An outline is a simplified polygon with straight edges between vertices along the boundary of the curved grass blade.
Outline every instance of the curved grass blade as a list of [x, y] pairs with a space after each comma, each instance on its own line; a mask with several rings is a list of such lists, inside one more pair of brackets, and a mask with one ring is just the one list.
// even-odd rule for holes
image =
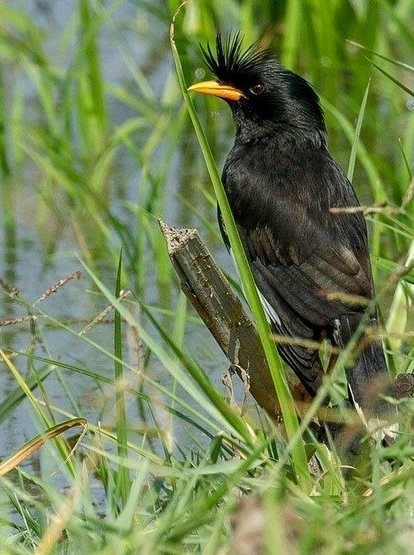
[[274, 342], [271, 338], [269, 325], [265, 317], [256, 286], [242, 246], [229, 204], [222, 184], [207, 140], [187, 90], [180, 59], [174, 38], [174, 18], [170, 28], [170, 42], [180, 88], [196, 133], [223, 217], [232, 250], [246, 297], [254, 316], [258, 332], [261, 339], [274, 384], [276, 394], [280, 404], [288, 439], [297, 438], [292, 447], [292, 458], [297, 479], [304, 489], [310, 489], [310, 480], [306, 455], [303, 442], [297, 434], [299, 427], [294, 402], [286, 378], [281, 360], [275, 348]]

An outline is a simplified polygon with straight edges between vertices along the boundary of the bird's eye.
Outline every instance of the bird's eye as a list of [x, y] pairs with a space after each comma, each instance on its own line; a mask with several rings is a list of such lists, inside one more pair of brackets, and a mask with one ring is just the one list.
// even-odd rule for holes
[[260, 95], [264, 90], [264, 86], [262, 83], [258, 83], [249, 89], [249, 92], [253, 94], [254, 95]]

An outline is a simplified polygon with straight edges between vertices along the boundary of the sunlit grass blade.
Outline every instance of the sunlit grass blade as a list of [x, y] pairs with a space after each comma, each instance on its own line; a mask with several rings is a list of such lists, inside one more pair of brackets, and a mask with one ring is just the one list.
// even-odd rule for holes
[[81, 45], [83, 52], [82, 60], [87, 64], [85, 75], [88, 79], [81, 91], [83, 96], [84, 111], [81, 115], [87, 120], [92, 118], [94, 120], [88, 124], [88, 130], [95, 131], [88, 142], [88, 148], [101, 145], [107, 132], [108, 122], [106, 101], [104, 95], [104, 84], [101, 67], [101, 60], [99, 55], [98, 40], [98, 31], [100, 27], [100, 22], [94, 13], [89, 0], [80, 0], [79, 10], [82, 42]]
[[87, 421], [83, 418], [77, 418], [64, 422], [62, 422], [44, 431], [44, 433], [32, 439], [23, 446], [14, 454], [0, 464], [0, 476], [5, 475], [30, 456], [36, 451], [48, 440], [55, 438], [68, 430], [81, 425], [84, 429], [84, 433], [86, 431]]
[[403, 90], [409, 95], [414, 97], [414, 89], [411, 89], [402, 83], [402, 81], [391, 74], [382, 68], [370, 59], [371, 66], [372, 65], [391, 81]]
[[350, 40], [346, 42], [352, 45], [381, 59], [399, 67], [410, 71], [414, 71], [414, 67], [404, 62], [397, 60], [368, 48], [363, 45]]
[[354, 140], [352, 144], [351, 152], [348, 167], [347, 175], [348, 179], [352, 182], [355, 166], [356, 159], [358, 150], [358, 143], [361, 132], [364, 117], [370, 86], [370, 79], [367, 85], [361, 105], [359, 112], [356, 126]]
[[[127, 445], [127, 424], [125, 398], [123, 381], [124, 381], [123, 367], [121, 362], [123, 354], [122, 327], [122, 322], [120, 313], [115, 308], [114, 327], [114, 352], [115, 356], [114, 365], [116, 385], [116, 421], [117, 443], [118, 454], [120, 458], [127, 458], [128, 454]], [[118, 469], [117, 484], [123, 504], [127, 503], [129, 488], [129, 473], [127, 468], [121, 463]], [[121, 294], [122, 264], [122, 249], [119, 258], [116, 282], [115, 297], [119, 298]]]
[[181, 66], [179, 55], [174, 40], [174, 24], [172, 24], [170, 35], [171, 47], [181, 90], [185, 100], [213, 185], [221, 211], [232, 250], [245, 294], [254, 315], [259, 335], [261, 339], [274, 384], [276, 394], [280, 404], [288, 439], [296, 438], [296, 442], [292, 447], [292, 455], [295, 472], [299, 481], [306, 490], [309, 486], [309, 474], [304, 446], [302, 440], [296, 435], [298, 430], [298, 421], [293, 400], [286, 378], [281, 360], [276, 350], [275, 345], [270, 336], [270, 328], [265, 316], [248, 262], [239, 237], [232, 213], [213, 158], [203, 130], [188, 93]]

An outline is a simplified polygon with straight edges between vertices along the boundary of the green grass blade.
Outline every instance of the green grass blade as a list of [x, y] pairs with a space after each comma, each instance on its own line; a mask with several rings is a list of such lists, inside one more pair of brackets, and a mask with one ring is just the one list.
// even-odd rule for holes
[[102, 74], [98, 43], [98, 30], [99, 26], [96, 21], [96, 16], [93, 15], [89, 0], [80, 0], [79, 10], [81, 27], [82, 32], [84, 36], [85, 62], [87, 65], [87, 72], [90, 90], [90, 98], [93, 102], [93, 111], [101, 135], [98, 140], [102, 140], [107, 131], [107, 111], [104, 92], [104, 82]]
[[414, 89], [411, 89], [403, 84], [402, 82], [386, 71], [371, 60], [370, 61], [371, 65], [372, 65], [377, 69], [385, 76], [409, 95], [414, 97]]
[[359, 112], [358, 117], [354, 138], [352, 145], [350, 157], [347, 174], [348, 179], [352, 182], [355, 166], [356, 158], [358, 150], [358, 144], [365, 112], [371, 80], [369, 79], [364, 95]]
[[[280, 404], [288, 439], [295, 437], [298, 429], [298, 421], [292, 396], [288, 386], [282, 363], [270, 334], [270, 329], [264, 313], [249, 265], [239, 237], [235, 222], [209, 146], [203, 130], [188, 93], [182, 69], [179, 55], [174, 40], [174, 28], [172, 24], [170, 37], [171, 47], [181, 90], [201, 148], [223, 217], [232, 250], [247, 299], [254, 315], [258, 332], [260, 336], [275, 387], [275, 391]], [[292, 457], [296, 475], [299, 482], [304, 488], [308, 489], [310, 481], [305, 450], [302, 441], [298, 440], [292, 445]]]
[[[124, 379], [122, 360], [122, 324], [120, 312], [115, 309], [114, 326], [114, 352], [115, 356], [114, 363], [114, 368], [116, 388], [116, 421], [117, 443], [118, 454], [121, 460], [128, 457], [127, 443], [128, 441], [127, 434], [127, 424], [125, 400], [125, 396], [123, 383]], [[118, 481], [117, 485], [123, 505], [127, 502], [130, 486], [128, 469], [121, 463], [118, 470]], [[119, 298], [121, 291], [122, 261], [122, 249], [119, 258], [116, 283], [115, 296]]]

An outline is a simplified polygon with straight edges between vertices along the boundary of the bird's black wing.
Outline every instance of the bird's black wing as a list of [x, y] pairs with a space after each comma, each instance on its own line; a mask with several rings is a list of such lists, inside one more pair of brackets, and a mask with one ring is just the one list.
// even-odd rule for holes
[[[295, 163], [290, 164], [289, 151], [282, 155], [269, 143], [258, 144], [236, 146], [230, 154], [223, 172], [223, 181], [234, 215], [265, 309], [275, 331], [287, 337], [317, 340], [332, 334], [344, 315], [362, 314], [365, 309], [350, 302], [356, 297], [372, 298], [372, 288], [365, 222], [360, 212], [335, 214], [330, 209], [334, 207], [356, 207], [358, 203], [350, 183], [323, 146], [290, 153]], [[280, 344], [279, 349], [283, 357], [297, 374], [310, 392], [314, 394], [321, 383], [322, 370], [317, 352], [299, 344]]]

